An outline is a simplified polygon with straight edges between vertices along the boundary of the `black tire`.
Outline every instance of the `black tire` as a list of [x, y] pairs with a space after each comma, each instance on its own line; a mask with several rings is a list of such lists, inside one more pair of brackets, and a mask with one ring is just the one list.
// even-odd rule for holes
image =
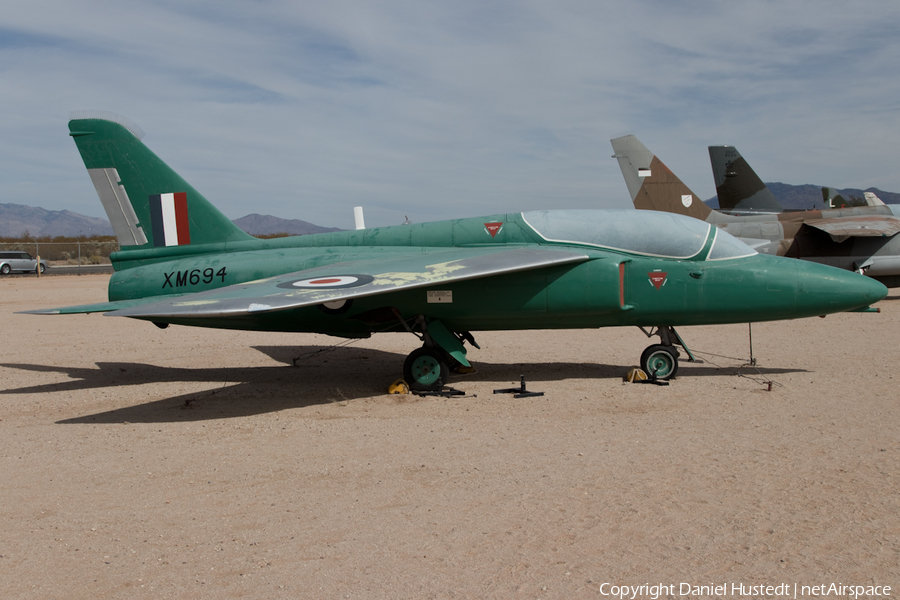
[[41, 264], [37, 265], [35, 269], [36, 274], [39, 271], [42, 275], [45, 271], [45, 265]]
[[677, 374], [678, 368], [678, 353], [673, 347], [660, 344], [656, 344], [650, 346], [643, 351], [640, 361], [641, 368], [649, 377], [661, 380], [667, 380], [673, 378]]
[[7, 264], [3, 264], [5, 265], [0, 266], [0, 274], [4, 275], [8, 275], [9, 274], [11, 270], [9, 265]]
[[422, 347], [409, 354], [404, 363], [403, 372], [405, 381], [409, 384], [411, 390], [422, 391], [436, 391], [441, 389], [447, 380], [449, 370], [442, 352], [436, 348], [428, 347]]

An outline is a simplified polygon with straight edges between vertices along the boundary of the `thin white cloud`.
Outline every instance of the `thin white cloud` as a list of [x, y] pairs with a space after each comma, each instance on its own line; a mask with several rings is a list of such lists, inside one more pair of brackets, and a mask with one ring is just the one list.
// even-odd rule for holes
[[354, 205], [365, 205], [369, 225], [416, 221], [552, 207], [629, 206], [626, 191], [609, 146], [608, 138], [634, 132], [703, 198], [715, 194], [705, 146], [724, 143], [736, 144], [765, 180], [900, 190], [891, 157], [898, 155], [898, 35], [900, 9], [884, 2], [632, 2], [628, 3], [544, 2], [142, 2], [10, 0], [0, 15], [0, 77], [8, 119], [0, 125], [0, 176], [6, 184], [0, 200], [100, 216], [102, 212], [73, 144], [66, 137], [65, 119], [70, 109], [103, 108], [129, 116], [148, 132], [145, 142], [232, 218], [254, 211], [349, 228]]

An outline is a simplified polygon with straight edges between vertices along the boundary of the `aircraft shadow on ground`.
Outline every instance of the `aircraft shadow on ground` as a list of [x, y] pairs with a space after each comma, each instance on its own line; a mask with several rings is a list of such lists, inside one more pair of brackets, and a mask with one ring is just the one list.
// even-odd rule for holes
[[[621, 379], [633, 365], [617, 365], [597, 363], [561, 362], [497, 363], [478, 360], [470, 354], [469, 356], [477, 370], [475, 374], [467, 376], [450, 375], [448, 385], [455, 387], [463, 387], [466, 381], [481, 381], [494, 382], [499, 384], [518, 383], [522, 375], [526, 376], [526, 381], [538, 383], [575, 379]], [[792, 372], [808, 372], [804, 369], [768, 367], [750, 367], [746, 365], [718, 366], [706, 362], [688, 363], [683, 356], [680, 365], [685, 376], [694, 376], [737, 375], [739, 371], [745, 375], [774, 375]], [[274, 360], [289, 365], [293, 364], [293, 360], [297, 355], [296, 348], [277, 346], [256, 346], [255, 349], [267, 355]], [[386, 363], [387, 373], [395, 372], [399, 375], [404, 356], [398, 354], [366, 349], [365, 353], [378, 353], [391, 358]], [[328, 351], [329, 347], [309, 348], [309, 352]], [[343, 360], [337, 355], [333, 355], [336, 360]], [[384, 392], [376, 390], [376, 394]], [[730, 359], [723, 359], [723, 363]]]
[[[404, 355], [370, 348], [341, 348], [331, 352], [324, 346], [295, 347], [275, 346], [254, 347], [282, 365], [252, 367], [174, 368], [141, 363], [117, 362], [96, 363], [96, 368], [22, 364], [2, 364], [7, 368], [66, 375], [70, 380], [11, 389], [0, 390], [0, 394], [47, 394], [85, 390], [98, 390], [150, 384], [170, 384], [174, 389], [181, 383], [213, 383], [218, 387], [195, 392], [179, 394], [136, 405], [59, 421], [60, 424], [111, 423], [158, 423], [199, 421], [251, 416], [289, 409], [347, 402], [385, 394], [389, 384], [401, 375]], [[571, 379], [620, 379], [629, 366], [571, 362], [497, 363], [476, 361], [477, 373], [466, 376], [451, 376], [448, 385], [465, 391], [467, 382], [494, 382], [499, 387], [518, 385], [520, 375], [525, 375], [529, 390], [542, 391], [541, 383]], [[739, 367], [716, 367], [711, 365], [682, 363], [685, 377], [736, 375]], [[759, 368], [742, 371], [748, 375], [774, 375], [804, 369]], [[293, 368], [293, 358], [302, 357]]]

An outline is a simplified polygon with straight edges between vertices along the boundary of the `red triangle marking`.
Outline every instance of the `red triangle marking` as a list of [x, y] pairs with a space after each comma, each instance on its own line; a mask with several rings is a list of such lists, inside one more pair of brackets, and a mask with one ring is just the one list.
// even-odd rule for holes
[[647, 274], [650, 281], [658, 291], [665, 282], [667, 277], [667, 273], [663, 272], [652, 272]]
[[503, 224], [502, 222], [495, 222], [491, 223], [484, 223], [486, 229], [493, 239], [496, 235], [502, 228]]

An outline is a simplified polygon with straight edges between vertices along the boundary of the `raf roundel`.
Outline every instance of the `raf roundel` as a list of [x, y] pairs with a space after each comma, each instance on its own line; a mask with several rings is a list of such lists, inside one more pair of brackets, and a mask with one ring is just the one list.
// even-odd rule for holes
[[303, 279], [281, 283], [276, 287], [288, 289], [333, 289], [355, 287], [364, 285], [373, 281], [373, 277], [366, 275], [325, 275], [323, 276]]

